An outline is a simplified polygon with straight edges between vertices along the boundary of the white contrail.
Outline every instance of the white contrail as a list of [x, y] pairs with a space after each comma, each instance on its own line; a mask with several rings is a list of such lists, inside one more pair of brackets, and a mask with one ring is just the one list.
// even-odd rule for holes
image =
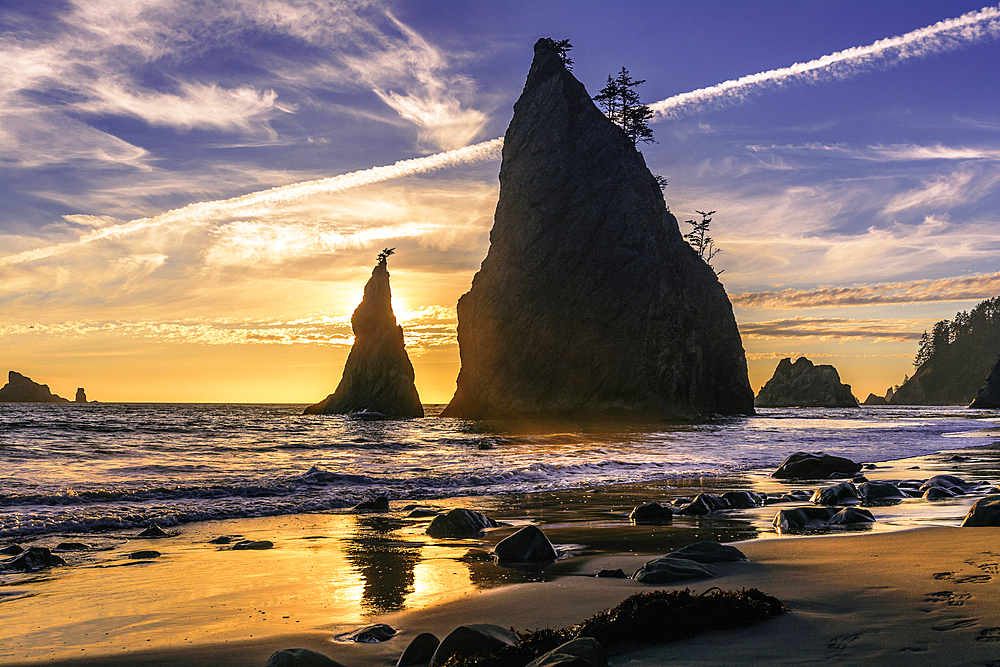
[[886, 68], [908, 59], [955, 50], [987, 38], [996, 38], [1000, 33], [1000, 7], [991, 6], [894, 37], [883, 39], [869, 45], [850, 48], [810, 61], [746, 76], [709, 87], [677, 95], [650, 105], [655, 114], [654, 120], [672, 119], [687, 113], [712, 109], [744, 101], [748, 96], [768, 88], [795, 82], [813, 83], [852, 76], [870, 68]]
[[0, 266], [14, 265], [46, 258], [101, 239], [116, 238], [149, 228], [182, 221], [197, 224], [244, 215], [258, 215], [275, 206], [305, 199], [316, 195], [340, 192], [349, 189], [405, 176], [418, 174], [457, 165], [499, 160], [503, 139], [492, 140], [454, 150], [423, 157], [399, 161], [391, 165], [376, 167], [328, 178], [291, 184], [224, 200], [195, 203], [151, 217], [137, 219], [118, 225], [98, 229], [76, 240], [0, 257]]
[[[672, 97], [650, 105], [655, 114], [653, 121], [675, 118], [684, 114], [739, 103], [761, 90], [793, 82], [818, 82], [852, 76], [870, 68], [886, 68], [907, 59], [950, 51], [1000, 34], [1000, 7], [991, 6], [894, 37], [880, 40], [870, 45], [850, 48], [808, 62], [750, 75]], [[498, 159], [503, 140], [499, 138], [459, 149], [323, 179], [287, 185], [226, 200], [196, 203], [154, 216], [96, 230], [74, 241], [0, 257], [0, 266], [19, 264], [49, 257], [97, 240], [115, 238], [153, 227], [180, 221], [201, 223], [243, 215], [257, 214], [278, 205], [320, 194], [335, 192], [400, 177], [458, 165]]]

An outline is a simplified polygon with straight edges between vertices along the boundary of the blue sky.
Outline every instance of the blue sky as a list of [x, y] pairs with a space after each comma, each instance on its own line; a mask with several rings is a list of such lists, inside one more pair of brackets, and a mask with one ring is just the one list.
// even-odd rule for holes
[[[539, 36], [573, 41], [574, 74], [594, 93], [623, 65], [640, 79], [642, 99], [665, 111], [652, 126], [657, 143], [640, 147], [651, 169], [671, 181], [664, 195], [682, 225], [699, 210], [716, 210], [712, 232], [723, 252], [714, 260], [736, 308], [756, 389], [781, 357], [802, 355], [837, 366], [860, 398], [903, 380], [923, 329], [999, 292], [997, 222], [1000, 209], [1000, 91], [1000, 9], [974, 2], [871, 1], [587, 2], [120, 2], [94, 1], [0, 3], [0, 311], [0, 362], [69, 394], [80, 384], [107, 400], [317, 400], [335, 387], [350, 341], [349, 319], [379, 249], [394, 245], [393, 290], [424, 400], [448, 401], [458, 367], [453, 307], [485, 255], [497, 194], [498, 146], [432, 157], [503, 136]], [[713, 96], [713, 86], [766, 71], [757, 82], [742, 81]], [[844, 57], [793, 71], [786, 68], [847, 51]], [[425, 156], [390, 173], [363, 171]]]

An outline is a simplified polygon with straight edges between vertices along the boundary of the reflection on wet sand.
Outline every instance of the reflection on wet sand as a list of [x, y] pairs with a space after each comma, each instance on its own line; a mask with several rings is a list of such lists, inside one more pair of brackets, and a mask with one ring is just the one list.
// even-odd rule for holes
[[407, 596], [414, 591], [414, 571], [420, 560], [421, 543], [392, 538], [392, 534], [409, 525], [406, 521], [387, 516], [371, 515], [358, 515], [352, 535], [344, 540], [343, 549], [346, 558], [364, 579], [364, 583], [361, 604], [366, 613], [375, 614], [400, 610], [404, 607]]

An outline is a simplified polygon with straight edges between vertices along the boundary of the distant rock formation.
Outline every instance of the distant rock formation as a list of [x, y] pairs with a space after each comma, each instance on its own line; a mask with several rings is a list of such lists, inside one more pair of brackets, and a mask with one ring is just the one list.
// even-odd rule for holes
[[531, 418], [535, 417], [693, 419], [712, 414], [752, 414], [753, 408], [745, 355], [729, 299], [714, 272], [684, 240], [655, 180], [632, 141], [595, 106], [583, 85], [565, 68], [549, 40], [539, 40], [528, 77], [504, 140], [499, 197], [488, 255], [458, 306], [458, 338], [462, 363], [455, 396], [441, 415], [471, 418]]
[[888, 405], [892, 399], [894, 392], [893, 388], [890, 387], [887, 391], [884, 397], [870, 393], [869, 395], [863, 403], [863, 405]]
[[969, 406], [970, 408], [993, 409], [1000, 408], [1000, 360], [998, 360], [991, 369], [982, 386], [979, 390], [976, 397]]
[[9, 373], [9, 379], [7, 384], [0, 388], [0, 402], [68, 402], [68, 400], [52, 393], [47, 385], [35, 383], [29, 378], [12, 370]]
[[832, 365], [815, 365], [807, 358], [801, 357], [793, 363], [789, 357], [780, 361], [772, 377], [763, 387], [754, 401], [755, 407], [858, 407], [858, 401], [852, 394], [850, 385], [841, 383], [839, 373]]
[[319, 403], [306, 408], [305, 414], [345, 414], [363, 411], [380, 413], [390, 417], [423, 417], [423, 410], [414, 382], [414, 372], [405, 350], [402, 327], [397, 324], [391, 305], [391, 293], [386, 260], [382, 255], [365, 287], [363, 300], [352, 315], [352, 325], [355, 336], [355, 341], [347, 360], [342, 378], [335, 392]]
[[74, 401], [74, 402], [79, 403], [87, 403], [88, 401], [83, 387], [77, 389], [76, 395]]

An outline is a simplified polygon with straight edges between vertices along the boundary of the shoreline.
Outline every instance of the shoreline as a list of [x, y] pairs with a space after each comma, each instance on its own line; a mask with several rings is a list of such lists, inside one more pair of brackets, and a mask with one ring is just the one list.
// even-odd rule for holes
[[[396, 501], [388, 514], [333, 512], [193, 523], [179, 526], [180, 536], [166, 540], [131, 540], [106, 552], [87, 552], [85, 560], [0, 587], [0, 611], [10, 618], [0, 654], [7, 665], [177, 665], [195, 660], [213, 664], [263, 665], [272, 651], [294, 647], [313, 648], [349, 666], [391, 664], [420, 627], [439, 634], [472, 618], [522, 629], [573, 624], [614, 605], [635, 591], [660, 589], [629, 580], [593, 579], [599, 568], [633, 571], [647, 559], [704, 539], [737, 544], [752, 560], [751, 564], [725, 564], [741, 571], [675, 588], [756, 587], [788, 604], [773, 586], [797, 570], [789, 554], [802, 552], [825, 573], [815, 556], [843, 546], [847, 552], [862, 551], [893, 535], [918, 532], [929, 538], [903, 537], [909, 557], [900, 567], [916, 567], [922, 557], [934, 562], [935, 573], [970, 567], [944, 544], [973, 500], [970, 496], [937, 503], [915, 500], [872, 509], [880, 521], [861, 534], [796, 537], [769, 533], [770, 518], [787, 504], [694, 517], [679, 517], [663, 527], [630, 525], [626, 513], [639, 502], [741, 488], [772, 491], [825, 486], [823, 481], [785, 482], [758, 472], [518, 495], [445, 498], [420, 504], [445, 510], [463, 505], [509, 523], [474, 540], [433, 540], [422, 533], [430, 519], [410, 520]], [[950, 473], [972, 480], [1000, 474], [1000, 451], [991, 445], [963, 449], [971, 460], [949, 460], [955, 451], [887, 462], [863, 474], [872, 479], [906, 479]], [[529, 522], [537, 525], [569, 555], [544, 568], [505, 568], [493, 563], [488, 550], [503, 537]], [[332, 636], [382, 621], [400, 629], [400, 634], [383, 644], [347, 645], [331, 641]], [[234, 552], [208, 543], [218, 534], [275, 541], [274, 550]], [[568, 604], [559, 611], [526, 612], [524, 600], [547, 600], [552, 590]], [[643, 664], [656, 665], [675, 644], [635, 649]], [[123, 555], [145, 548], [163, 551], [160, 559], [126, 564]], [[963, 529], [963, 549], [970, 534], [1000, 536], [1000, 529]], [[787, 589], [797, 605], [812, 605], [800, 587]], [[718, 642], [719, 632], [679, 643]], [[881, 571], [854, 573], [850, 577], [895, 576]], [[838, 555], [823, 567], [851, 567]], [[784, 621], [779, 617], [757, 630], [765, 634]], [[923, 547], [924, 540], [940, 551], [934, 556]], [[827, 598], [841, 595], [839, 588], [821, 593]], [[761, 563], [771, 563], [773, 572], [763, 572]]]

